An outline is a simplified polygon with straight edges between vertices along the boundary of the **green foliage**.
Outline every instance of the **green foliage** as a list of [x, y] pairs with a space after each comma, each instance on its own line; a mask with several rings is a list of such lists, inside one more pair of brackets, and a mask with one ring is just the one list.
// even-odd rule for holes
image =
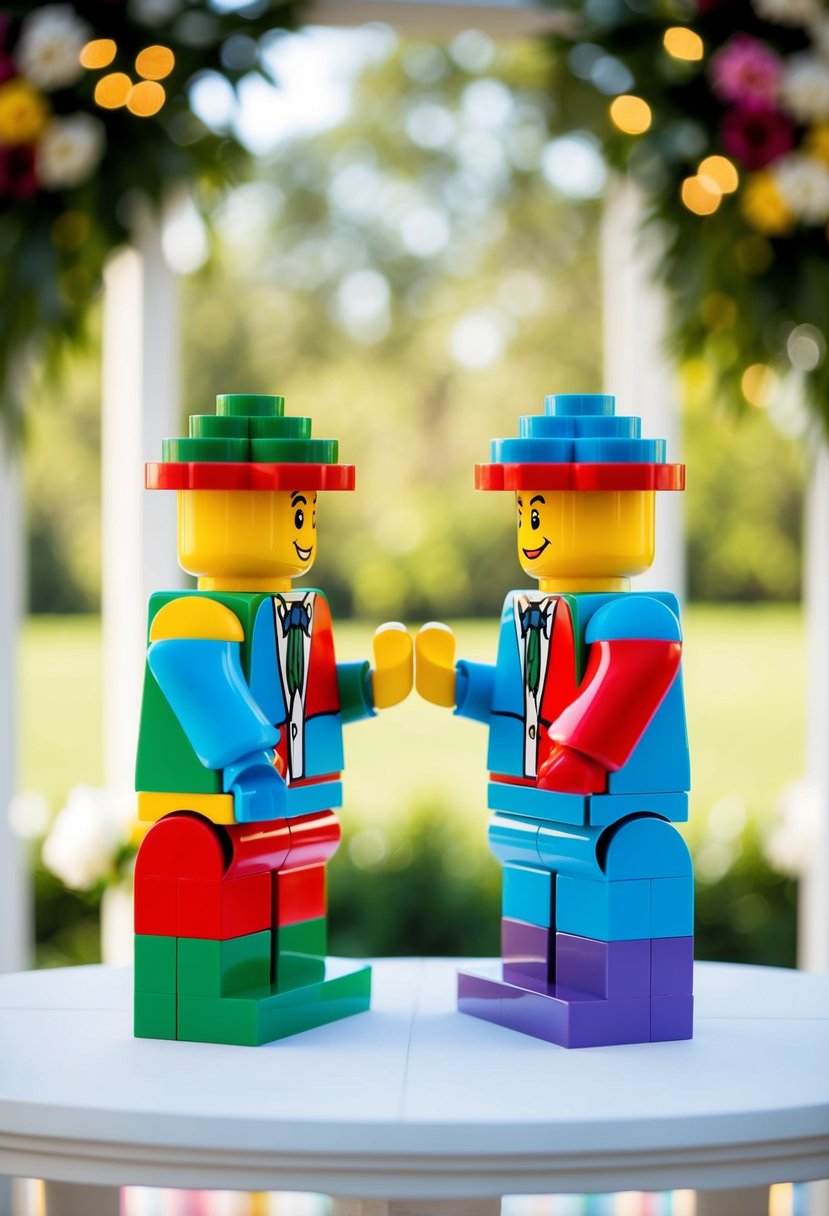
[[[167, 187], [185, 180], [198, 184], [206, 200], [241, 171], [248, 154], [233, 133], [209, 131], [191, 109], [189, 90], [202, 74], [219, 75], [232, 86], [250, 71], [269, 76], [265, 52], [268, 33], [294, 24], [297, 6], [292, 0], [267, 0], [231, 11], [217, 11], [211, 3], [168, 4], [162, 9], [152, 5], [102, 4], [97, 0], [74, 0], [69, 15], [84, 22], [90, 37], [113, 39], [118, 49], [114, 61], [103, 70], [84, 70], [77, 79], [36, 93], [54, 121], [83, 115], [103, 135], [104, 149], [100, 164], [80, 181], [51, 183], [39, 180], [39, 132], [16, 149], [32, 163], [25, 180], [3, 176], [0, 216], [0, 416], [19, 425], [28, 378], [28, 363], [35, 356], [44, 361], [55, 385], [65, 348], [85, 339], [88, 309], [99, 292], [104, 263], [111, 250], [128, 239], [142, 199], [158, 205]], [[154, 42], [173, 50], [176, 65], [162, 83], [167, 99], [158, 114], [138, 118], [125, 108], [103, 109], [94, 99], [95, 84], [106, 72], [121, 71], [133, 77], [136, 54]], [[45, 4], [5, 4], [3, 11], [4, 50], [14, 51], [27, 19], [50, 6]]]
[[[593, 0], [565, 0], [570, 18], [550, 43], [553, 54], [551, 77], [558, 129], [590, 133], [613, 168], [628, 172], [645, 192], [650, 221], [659, 227], [666, 246], [653, 273], [669, 287], [673, 310], [672, 347], [679, 356], [705, 359], [712, 372], [712, 397], [738, 410], [745, 408], [743, 376], [748, 366], [772, 364], [784, 375], [805, 372], [805, 387], [813, 412], [829, 427], [829, 366], [823, 336], [829, 331], [829, 269], [824, 218], [792, 212], [796, 203], [806, 203], [803, 194], [782, 199], [768, 173], [788, 150], [784, 145], [755, 162], [739, 163], [740, 185], [735, 193], [725, 193], [714, 214], [697, 215], [681, 202], [681, 186], [706, 156], [727, 154], [741, 160], [725, 132], [724, 121], [753, 103], [751, 96], [723, 99], [712, 87], [712, 59], [737, 36], [746, 35], [776, 54], [782, 66], [794, 55], [810, 49], [818, 36], [804, 15], [784, 24], [759, 17], [757, 6], [732, 0], [704, 3], [693, 0]], [[610, 121], [610, 104], [616, 94], [640, 96], [651, 107], [652, 124], [642, 135], [625, 135]], [[663, 48], [664, 31], [677, 25], [690, 28], [703, 39], [704, 57], [697, 61], [676, 59]], [[812, 150], [809, 125], [789, 113], [781, 117], [792, 129], [795, 150], [821, 174], [820, 155]], [[787, 218], [777, 225], [746, 198], [757, 185], [770, 190]], [[808, 326], [809, 355], [805, 362], [787, 346], [796, 326]], [[815, 6], [816, 23], [823, 10]]]

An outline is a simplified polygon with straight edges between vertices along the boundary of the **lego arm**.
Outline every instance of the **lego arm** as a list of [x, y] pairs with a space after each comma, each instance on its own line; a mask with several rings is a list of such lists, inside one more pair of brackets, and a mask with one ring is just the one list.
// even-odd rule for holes
[[435, 704], [454, 708], [457, 715], [488, 723], [490, 714], [495, 676], [495, 666], [461, 660], [455, 665], [455, 640], [451, 629], [435, 621], [423, 626], [416, 637], [416, 688], [423, 698]]
[[234, 796], [234, 813], [238, 822], [279, 818], [285, 807], [285, 782], [274, 766], [274, 750], [280, 732], [266, 719], [249, 690], [241, 666], [242, 627], [235, 614], [216, 601], [185, 597], [166, 606], [155, 617], [151, 628], [148, 665], [175, 714], [201, 763], [210, 769], [223, 770], [223, 789]]
[[585, 639], [590, 645], [588, 665], [577, 696], [550, 726], [548, 733], [555, 747], [539, 771], [538, 786], [573, 793], [600, 792], [606, 788], [606, 772], [618, 770], [631, 755], [669, 689], [678, 671], [681, 655], [681, 633], [678, 619], [668, 607], [654, 599], [639, 596], [614, 601], [599, 610], [590, 622]]
[[337, 664], [337, 677], [341, 711], [344, 722], [356, 721], [366, 717], [374, 716], [377, 710], [390, 707], [402, 701], [410, 693], [413, 682], [413, 642], [404, 625], [393, 621], [378, 628], [373, 640], [374, 669], [367, 660]]

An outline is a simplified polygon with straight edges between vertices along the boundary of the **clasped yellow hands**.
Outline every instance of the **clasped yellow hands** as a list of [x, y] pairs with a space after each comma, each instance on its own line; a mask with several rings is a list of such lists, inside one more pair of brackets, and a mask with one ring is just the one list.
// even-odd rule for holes
[[450, 628], [437, 622], [429, 622], [423, 626], [417, 635], [415, 644], [416, 656], [415, 686], [421, 697], [437, 705], [453, 708], [456, 703], [455, 638]]
[[371, 672], [371, 680], [373, 700], [376, 709], [388, 708], [402, 701], [407, 697], [413, 686], [413, 642], [404, 624], [392, 621], [378, 628], [373, 639], [374, 666]]

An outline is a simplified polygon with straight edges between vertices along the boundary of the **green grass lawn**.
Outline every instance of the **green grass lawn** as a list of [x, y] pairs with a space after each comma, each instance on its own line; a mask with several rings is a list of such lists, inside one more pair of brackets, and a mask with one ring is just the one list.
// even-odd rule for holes
[[[782, 789], [802, 772], [805, 682], [804, 637], [800, 610], [794, 606], [693, 606], [687, 612], [685, 672], [694, 787], [690, 838], [699, 839], [712, 810], [732, 817], [742, 804], [748, 816], [762, 820], [772, 813]], [[408, 814], [410, 808], [432, 802], [449, 807], [484, 834], [486, 730], [412, 697], [402, 706], [348, 729], [344, 816], [354, 823], [383, 825]], [[71, 785], [102, 782], [100, 625], [97, 618], [39, 618], [26, 621], [20, 649], [21, 748], [20, 789], [41, 791], [56, 808]], [[494, 659], [498, 622], [460, 621], [456, 626], [459, 654], [481, 660]], [[366, 622], [341, 622], [336, 633], [340, 658], [359, 658], [369, 652], [372, 629]]]

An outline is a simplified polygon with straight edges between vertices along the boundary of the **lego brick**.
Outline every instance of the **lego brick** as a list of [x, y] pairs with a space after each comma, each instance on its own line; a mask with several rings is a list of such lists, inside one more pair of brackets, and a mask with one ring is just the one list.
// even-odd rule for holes
[[541, 823], [537, 838], [537, 848], [542, 864], [554, 871], [594, 881], [603, 878], [603, 869], [597, 854], [597, 848], [603, 829], [586, 826], [560, 825], [551, 826]]
[[236, 1044], [253, 1046], [285, 1037], [367, 1010], [370, 1002], [371, 970], [368, 966], [337, 960], [327, 960], [324, 981], [280, 991], [265, 989], [238, 997], [180, 996], [179, 1001], [178, 1038], [187, 1040]]
[[150, 490], [215, 490], [246, 491], [313, 490], [346, 491], [353, 490], [355, 485], [355, 466], [312, 463], [200, 462], [148, 462], [145, 466], [145, 487]]
[[325, 865], [316, 865], [278, 872], [273, 874], [273, 925], [284, 926], [325, 916], [327, 911], [327, 875]]
[[501, 950], [504, 978], [508, 980], [514, 979], [520, 983], [522, 976], [545, 984], [555, 978], [555, 936], [551, 929], [515, 920], [504, 918], [501, 924]]
[[200, 938], [180, 938], [178, 950], [178, 991], [180, 995], [229, 996], [268, 986], [271, 978], [271, 931], [266, 931], [223, 940]]
[[693, 1035], [693, 996], [687, 995], [669, 995], [655, 996], [651, 998], [651, 1021], [650, 1038], [652, 1042], [691, 1039]]
[[488, 831], [488, 842], [491, 849], [502, 864], [537, 866], [539, 862], [537, 843], [539, 828], [538, 821], [524, 819], [520, 817], [503, 814], [495, 814], [491, 820]]
[[280, 990], [298, 985], [311, 983], [322, 979], [325, 972], [325, 958], [327, 946], [327, 922], [325, 917], [280, 927], [276, 932], [275, 973], [274, 980]]
[[608, 826], [633, 814], [646, 813], [658, 816], [672, 822], [687, 822], [689, 801], [687, 793], [679, 792], [675, 793], [601, 794], [592, 796], [589, 800], [589, 817], [587, 821], [592, 826]]
[[225, 872], [226, 858], [221, 829], [197, 815], [186, 812], [169, 816], [155, 824], [150, 830], [142, 843], [136, 862], [136, 879], [149, 875], [172, 878], [220, 879]]
[[258, 873], [236, 879], [215, 881], [194, 879], [180, 879], [178, 889], [178, 933], [180, 937], [224, 939], [259, 932], [270, 927], [271, 907], [271, 882], [269, 873]]
[[490, 969], [475, 967], [458, 973], [458, 1009], [462, 1012], [564, 1047], [573, 1048], [628, 1043], [648, 1042], [650, 1037], [650, 998], [646, 996], [619, 1000], [603, 1000], [568, 991], [554, 984], [545, 992], [506, 982]]
[[687, 845], [680, 834], [670, 823], [653, 816], [638, 816], [614, 826], [603, 840], [604, 852], [603, 869], [610, 880], [622, 880], [662, 878], [686, 876], [692, 874], [692, 864]]
[[252, 417], [247, 419], [249, 435], [253, 439], [291, 438], [302, 439], [311, 438], [312, 423], [310, 418], [301, 416], [290, 416], [268, 417]]
[[652, 995], [690, 995], [693, 990], [693, 966], [694, 940], [692, 936], [669, 938], [655, 938], [651, 944], [651, 991]]
[[556, 928], [562, 932], [607, 941], [642, 939], [650, 937], [651, 916], [650, 885], [647, 881], [592, 882], [584, 879], [558, 875], [556, 887]]
[[201, 794], [189, 792], [155, 792], [139, 791], [137, 795], [138, 817], [142, 822], [156, 822], [167, 815], [183, 811], [195, 812], [215, 824], [227, 825], [235, 823], [233, 796], [226, 794]]
[[694, 931], [694, 893], [693, 876], [657, 879], [651, 883], [651, 926], [650, 937], [657, 938], [690, 937]]
[[493, 781], [488, 784], [488, 805], [489, 809], [517, 814], [527, 818], [573, 825], [588, 824], [590, 799], [584, 795], [563, 793], [511, 782]]
[[646, 939], [623, 940], [607, 942], [560, 932], [556, 936], [556, 956], [555, 975], [558, 984], [599, 997], [613, 1000], [634, 998], [651, 995], [651, 942]]
[[503, 866], [502, 881], [502, 908], [504, 917], [550, 928], [554, 923], [554, 904], [555, 882], [554, 877], [550, 871], [508, 864]]
[[136, 990], [134, 994], [134, 1033], [137, 1038], [177, 1039], [177, 1003], [175, 993], [159, 993]]
[[230, 825], [226, 830], [226, 838], [230, 845], [231, 857], [226, 873], [229, 877], [238, 878], [252, 874], [278, 871], [287, 861], [290, 850], [290, 829], [286, 818], [273, 821]]
[[144, 875], [136, 866], [134, 885], [134, 930], [136, 934], [177, 937], [178, 932], [178, 888], [176, 879], [151, 875]]
[[170, 936], [137, 934], [134, 940], [134, 990], [149, 993], [175, 993], [177, 989], [177, 940], [175, 936]]
[[585, 632], [585, 640], [589, 645], [598, 640], [653, 640], [682, 641], [682, 634], [679, 621], [678, 601], [674, 598], [672, 604], [665, 602], [666, 596], [657, 597], [641, 593], [637, 593], [614, 598], [592, 615]]
[[250, 393], [225, 393], [216, 395], [216, 417], [233, 418], [241, 417], [251, 424], [254, 419], [263, 418], [278, 418], [284, 416], [285, 399], [283, 395]]
[[685, 488], [685, 466], [675, 464], [623, 463], [562, 463], [527, 462], [500, 464], [479, 464], [475, 466], [475, 487], [479, 490], [494, 491], [498, 490], [515, 491], [529, 490], [618, 491], [679, 491]]
[[150, 642], [166, 639], [209, 639], [242, 642], [245, 636], [240, 619], [224, 604], [209, 596], [184, 595], [168, 602], [159, 609], [150, 624], [149, 637]]
[[340, 842], [341, 830], [338, 818], [333, 810], [297, 818], [291, 818], [289, 822], [290, 836], [290, 850], [286, 865], [290, 869], [325, 863], [335, 852]]

